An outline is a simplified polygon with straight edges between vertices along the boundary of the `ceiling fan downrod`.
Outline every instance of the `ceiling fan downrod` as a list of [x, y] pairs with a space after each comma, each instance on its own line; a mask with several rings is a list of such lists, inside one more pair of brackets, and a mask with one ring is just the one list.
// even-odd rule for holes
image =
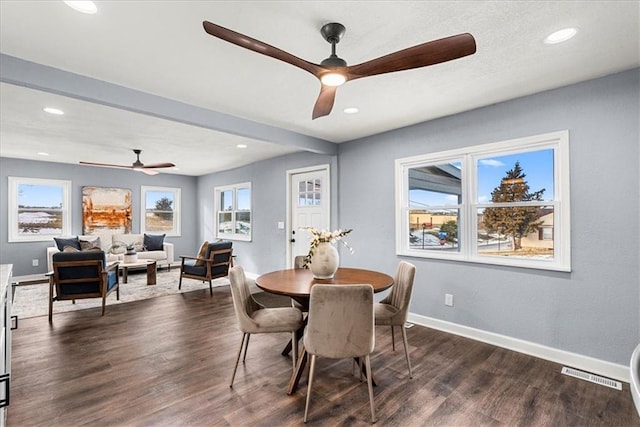
[[327, 23], [321, 29], [321, 33], [324, 39], [331, 44], [331, 55], [322, 61], [320, 65], [327, 67], [346, 67], [347, 65], [346, 61], [336, 55], [336, 44], [340, 41], [346, 30], [346, 29], [341, 23]]

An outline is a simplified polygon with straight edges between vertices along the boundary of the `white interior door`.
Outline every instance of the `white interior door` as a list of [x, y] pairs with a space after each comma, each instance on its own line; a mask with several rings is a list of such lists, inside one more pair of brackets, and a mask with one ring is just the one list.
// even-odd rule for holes
[[288, 171], [290, 196], [289, 211], [289, 237], [288, 266], [292, 267], [294, 258], [299, 255], [307, 255], [309, 249], [310, 233], [303, 227], [314, 227], [319, 230], [330, 228], [330, 200], [329, 165], [301, 170]]

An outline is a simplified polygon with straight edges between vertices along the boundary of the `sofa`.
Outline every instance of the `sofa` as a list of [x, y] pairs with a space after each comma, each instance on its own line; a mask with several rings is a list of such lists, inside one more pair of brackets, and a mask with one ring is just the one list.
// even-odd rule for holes
[[[170, 267], [174, 260], [174, 245], [164, 240], [163, 235], [141, 234], [102, 234], [98, 235], [84, 235], [54, 238], [52, 247], [47, 247], [47, 265], [48, 271], [52, 271], [53, 267], [53, 255], [61, 251], [67, 246], [71, 246], [75, 250], [81, 250], [99, 249], [105, 252], [107, 258], [107, 262], [119, 261], [123, 261], [127, 245], [132, 245], [136, 249], [138, 260], [155, 260], [158, 267], [165, 266]], [[162, 241], [161, 250], [157, 247], [149, 251], [145, 245], [145, 240], [149, 243], [158, 243]]]

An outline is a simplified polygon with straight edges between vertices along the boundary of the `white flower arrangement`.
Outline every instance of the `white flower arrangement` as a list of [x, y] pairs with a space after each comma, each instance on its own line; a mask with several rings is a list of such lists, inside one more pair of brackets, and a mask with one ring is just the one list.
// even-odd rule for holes
[[313, 227], [302, 227], [310, 232], [312, 236], [310, 242], [310, 246], [309, 251], [304, 261], [303, 267], [307, 269], [311, 262], [314, 251], [320, 243], [334, 243], [339, 241], [341, 243], [353, 254], [354, 250], [349, 246], [347, 242], [342, 239], [344, 236], [350, 233], [353, 229], [341, 229], [332, 231], [322, 230], [320, 231]]

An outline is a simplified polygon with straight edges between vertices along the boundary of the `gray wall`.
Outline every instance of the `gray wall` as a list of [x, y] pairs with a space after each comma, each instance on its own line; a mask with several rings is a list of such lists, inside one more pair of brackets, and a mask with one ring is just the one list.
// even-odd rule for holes
[[[492, 106], [339, 145], [339, 201], [341, 226], [355, 228], [348, 241], [357, 251], [347, 261], [350, 265], [375, 268], [392, 273], [401, 257], [395, 256], [394, 159], [404, 157], [568, 129], [570, 134], [572, 273], [564, 273], [412, 258], [405, 258], [418, 266], [411, 312], [612, 362], [627, 365], [633, 348], [640, 342], [639, 207], [639, 117], [640, 71], [638, 69]], [[454, 294], [454, 307], [444, 306], [444, 293]]]
[[[72, 234], [82, 234], [82, 186], [90, 186], [128, 188], [132, 190], [133, 219], [132, 233], [140, 233], [140, 185], [172, 187], [181, 188], [182, 211], [181, 216], [181, 237], [167, 237], [167, 241], [175, 244], [175, 256], [195, 253], [193, 246], [199, 231], [196, 220], [196, 186], [197, 178], [170, 174], [162, 174], [151, 176], [132, 171], [47, 162], [0, 158], [0, 264], [11, 263], [14, 269], [13, 274], [17, 276], [46, 273], [46, 247], [51, 246], [54, 241], [42, 242], [25, 242], [7, 243], [8, 224], [7, 195], [8, 176], [38, 178], [72, 180], [71, 194]], [[39, 259], [39, 267], [32, 267], [32, 259]], [[2, 141], [3, 144], [10, 141]]]
[[286, 222], [286, 171], [311, 166], [329, 164], [332, 184], [331, 223], [337, 227], [337, 157], [333, 156], [308, 153], [299, 153], [255, 163], [249, 166], [200, 177], [198, 184], [198, 222], [202, 227], [200, 231], [200, 240], [211, 240], [215, 238], [214, 187], [246, 182], [252, 182], [252, 214], [253, 226], [251, 242], [234, 241], [234, 251], [237, 265], [241, 265], [247, 272], [258, 274], [287, 267], [286, 252], [288, 241], [288, 232], [277, 229], [277, 222]]

